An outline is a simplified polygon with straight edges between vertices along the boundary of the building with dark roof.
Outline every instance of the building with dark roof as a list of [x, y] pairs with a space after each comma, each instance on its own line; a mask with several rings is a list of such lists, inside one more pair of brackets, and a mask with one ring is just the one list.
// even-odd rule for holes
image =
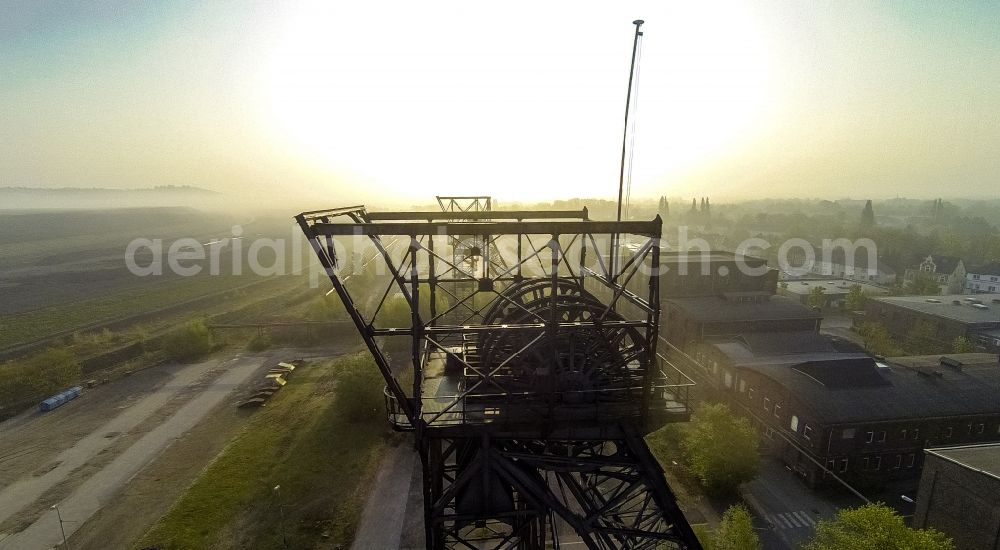
[[966, 282], [966, 269], [963, 261], [956, 257], [937, 255], [929, 255], [922, 258], [917, 258], [912, 267], [906, 269], [904, 277], [907, 282], [912, 282], [921, 276], [932, 277], [939, 285], [941, 294], [957, 294], [963, 292]]
[[735, 408], [749, 416], [764, 435], [769, 447], [789, 466], [812, 485], [825, 483], [831, 472], [862, 486], [876, 486], [892, 479], [916, 477], [920, 467], [924, 446], [1000, 440], [1000, 368], [996, 356], [984, 354], [904, 358], [879, 362], [854, 345], [809, 332], [710, 338], [694, 347], [685, 367], [700, 370], [699, 380], [714, 385]]
[[723, 251], [691, 251], [689, 252], [663, 252], [660, 256], [661, 273], [660, 278], [660, 294], [665, 297], [682, 297], [715, 296], [728, 292], [761, 292], [773, 294], [777, 283], [778, 271], [768, 267], [766, 259]]
[[1000, 292], [1000, 262], [995, 262], [982, 266], [970, 267], [967, 271], [965, 285], [966, 292], [973, 294], [992, 293]]
[[764, 259], [727, 252], [708, 252], [667, 253], [660, 257], [663, 270], [660, 277], [662, 335], [672, 344], [680, 348], [712, 336], [758, 332], [818, 331], [821, 318], [819, 313], [789, 298], [775, 296], [777, 287], [777, 271], [769, 268]]
[[1000, 443], [931, 448], [926, 449], [913, 523], [916, 528], [936, 528], [952, 538], [958, 550], [1000, 549]]
[[944, 349], [950, 349], [956, 338], [963, 337], [987, 351], [995, 352], [1000, 351], [1000, 335], [996, 332], [1000, 327], [1000, 294], [983, 294], [974, 296], [965, 295], [880, 297], [867, 300], [863, 320], [882, 323], [893, 337], [903, 341], [921, 323], [929, 325], [935, 338]]

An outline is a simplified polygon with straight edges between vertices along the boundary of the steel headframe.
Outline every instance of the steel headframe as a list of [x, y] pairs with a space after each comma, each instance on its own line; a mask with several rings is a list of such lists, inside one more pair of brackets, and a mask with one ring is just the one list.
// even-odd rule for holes
[[[659, 313], [659, 241], [662, 220], [611, 222], [589, 220], [587, 208], [577, 211], [492, 211], [487, 197], [468, 197], [464, 207], [453, 197], [438, 197], [442, 212], [369, 212], [361, 206], [299, 214], [298, 221], [386, 381], [387, 407], [394, 428], [414, 431], [423, 464], [426, 536], [428, 548], [541, 548], [547, 541], [558, 547], [559, 525], [568, 526], [588, 548], [700, 547], [641, 436], [654, 426], [650, 419], [685, 420], [688, 415], [686, 393], [691, 380], [668, 381], [656, 354]], [[366, 289], [358, 302], [348, 290], [348, 281], [359, 272], [352, 264], [366, 267], [375, 262], [387, 279], [386, 288]], [[631, 255], [614, 268], [612, 242], [616, 235], [632, 236]], [[387, 349], [397, 351], [401, 340], [409, 351], [407, 364], [393, 363]], [[406, 307], [405, 319], [382, 314], [391, 300]], [[455, 251], [469, 238], [486, 245], [459, 255]], [[399, 376], [408, 369], [413, 374], [413, 387], [405, 388]], [[368, 251], [347, 246], [339, 241], [368, 242]], [[483, 256], [476, 269], [458, 259]]]

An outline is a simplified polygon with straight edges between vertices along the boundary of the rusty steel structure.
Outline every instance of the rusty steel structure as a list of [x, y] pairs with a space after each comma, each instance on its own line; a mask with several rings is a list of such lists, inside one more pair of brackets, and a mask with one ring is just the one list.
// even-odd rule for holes
[[[642, 436], [667, 422], [688, 420], [691, 381], [656, 352], [660, 300], [657, 274], [661, 220], [611, 222], [590, 220], [587, 211], [495, 211], [488, 197], [439, 197], [440, 211], [370, 212], [362, 206], [303, 213], [296, 217], [385, 380], [387, 418], [395, 430], [413, 432], [422, 464], [426, 548], [557, 548], [571, 541], [593, 549], [628, 548], [701, 548]], [[629, 252], [617, 265], [613, 243], [619, 237], [630, 240]]]

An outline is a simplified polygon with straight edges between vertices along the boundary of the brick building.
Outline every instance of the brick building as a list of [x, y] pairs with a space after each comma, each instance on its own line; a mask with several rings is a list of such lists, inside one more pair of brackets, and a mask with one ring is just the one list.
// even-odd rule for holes
[[889, 480], [917, 477], [925, 446], [1000, 441], [1000, 368], [995, 355], [965, 354], [951, 356], [917, 357], [878, 361], [847, 343], [810, 333], [744, 335], [736, 338], [711, 339], [697, 346], [691, 362], [703, 370], [702, 381], [708, 380], [725, 395], [729, 402], [755, 422], [772, 451], [811, 485], [823, 484], [827, 469], [863, 487], [880, 485]]
[[948, 349], [957, 337], [963, 337], [988, 351], [1000, 351], [1000, 298], [1000, 294], [980, 294], [973, 296], [965, 295], [880, 297], [867, 299], [864, 317], [857, 319], [882, 323], [892, 336], [902, 341], [922, 322], [929, 325], [937, 342]]
[[914, 526], [920, 528], [932, 527], [941, 531], [953, 539], [958, 550], [973, 550], [1000, 549], [1000, 444], [985, 444], [934, 448], [927, 449], [916, 502], [916, 510], [913, 521]]

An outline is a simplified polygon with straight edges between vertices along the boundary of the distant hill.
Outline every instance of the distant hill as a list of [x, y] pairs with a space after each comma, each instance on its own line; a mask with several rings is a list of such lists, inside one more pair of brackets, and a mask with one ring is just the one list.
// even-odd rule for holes
[[73, 187], [53, 188], [0, 187], [0, 210], [43, 209], [78, 209], [179, 206], [214, 206], [222, 202], [223, 195], [207, 189], [191, 186], [159, 186], [150, 188], [117, 189], [103, 188], [77, 188]]

